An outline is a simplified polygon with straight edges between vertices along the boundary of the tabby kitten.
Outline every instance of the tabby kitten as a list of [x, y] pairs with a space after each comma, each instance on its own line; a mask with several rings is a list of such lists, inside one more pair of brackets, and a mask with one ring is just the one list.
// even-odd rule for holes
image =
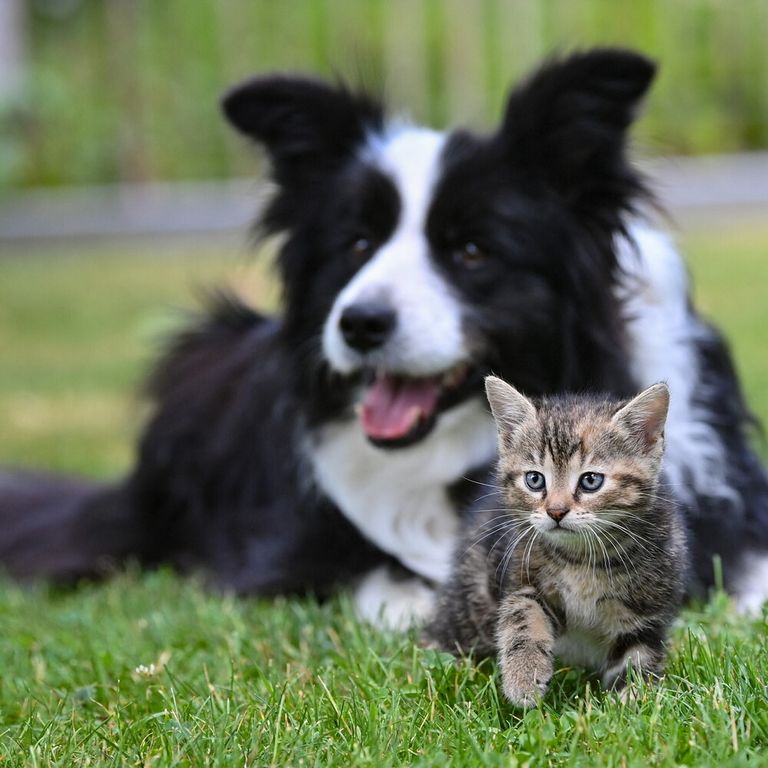
[[499, 433], [498, 477], [502, 508], [483, 511], [472, 521], [459, 546], [453, 574], [438, 596], [437, 610], [425, 633], [426, 644], [456, 653], [498, 656], [504, 694], [520, 707], [533, 707], [546, 691], [553, 672], [554, 656], [599, 670], [606, 688], [624, 689], [629, 665], [650, 678], [663, 670], [665, 637], [682, 601], [687, 555], [684, 530], [676, 508], [658, 491], [669, 392], [665, 384], [653, 385], [627, 403], [567, 395], [534, 403], [498, 378], [487, 377], [486, 390]]

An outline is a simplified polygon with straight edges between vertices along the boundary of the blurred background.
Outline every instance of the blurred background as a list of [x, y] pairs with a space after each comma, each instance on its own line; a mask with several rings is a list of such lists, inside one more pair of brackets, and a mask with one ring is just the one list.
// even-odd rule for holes
[[255, 72], [285, 68], [341, 76], [382, 89], [391, 103], [436, 127], [455, 122], [477, 126], [489, 125], [498, 116], [509, 84], [550, 53], [600, 43], [630, 45], [661, 61], [661, 72], [637, 135], [643, 147], [653, 154], [694, 155], [761, 149], [768, 144], [768, 2], [758, 0], [355, 0], [3, 0], [2, 133], [0, 148], [0, 180], [5, 188], [131, 181], [207, 179], [241, 176], [246, 172], [238, 143], [225, 128], [217, 111], [218, 97], [228, 85]]
[[383, 93], [394, 110], [437, 127], [456, 123], [482, 130], [494, 126], [510, 85], [548, 55], [599, 44], [632, 46], [658, 60], [661, 71], [634, 134], [637, 155], [655, 177], [659, 194], [672, 213], [671, 227], [689, 258], [699, 305], [731, 335], [750, 399], [759, 414], [768, 418], [768, 363], [762, 329], [768, 327], [768, 44], [768, 0], [0, 0], [0, 462], [31, 463], [101, 475], [121, 470], [130, 460], [131, 442], [145, 414], [133, 395], [163, 336], [180, 321], [167, 307], [193, 307], [196, 286], [226, 280], [259, 305], [276, 306], [276, 289], [261, 261], [249, 258], [247, 229], [262, 193], [260, 156], [223, 124], [217, 100], [230, 85], [254, 73], [277, 69], [344, 78]]

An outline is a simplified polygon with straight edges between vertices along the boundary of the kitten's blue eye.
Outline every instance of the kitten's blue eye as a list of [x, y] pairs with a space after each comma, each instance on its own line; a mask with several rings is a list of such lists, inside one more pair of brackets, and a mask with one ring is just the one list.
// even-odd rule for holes
[[528, 488], [533, 491], [539, 491], [544, 489], [546, 484], [545, 478], [542, 473], [535, 471], [530, 471], [525, 473], [525, 482]]
[[593, 472], [586, 472], [580, 476], [578, 484], [581, 489], [588, 492], [595, 492], [603, 485], [604, 479], [604, 474]]

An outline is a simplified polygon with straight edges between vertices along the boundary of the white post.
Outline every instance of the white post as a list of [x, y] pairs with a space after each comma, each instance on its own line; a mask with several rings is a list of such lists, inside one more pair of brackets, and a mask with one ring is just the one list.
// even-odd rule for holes
[[25, 71], [26, 48], [24, 16], [24, 0], [0, 0], [0, 104], [4, 103], [18, 95], [22, 90]]

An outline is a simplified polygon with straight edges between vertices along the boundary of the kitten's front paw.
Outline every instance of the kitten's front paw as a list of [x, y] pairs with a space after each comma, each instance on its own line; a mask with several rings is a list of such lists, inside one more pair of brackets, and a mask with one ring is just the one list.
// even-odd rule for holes
[[548, 685], [547, 683], [538, 684], [532, 681], [526, 681], [521, 685], [517, 685], [507, 682], [503, 683], [503, 690], [506, 697], [514, 706], [525, 709], [529, 709], [537, 707], [546, 692]]
[[500, 661], [503, 692], [513, 705], [523, 708], [531, 708], [537, 706], [547, 690], [554, 670], [551, 656], [537, 652], [531, 653], [524, 652], [505, 652]]

